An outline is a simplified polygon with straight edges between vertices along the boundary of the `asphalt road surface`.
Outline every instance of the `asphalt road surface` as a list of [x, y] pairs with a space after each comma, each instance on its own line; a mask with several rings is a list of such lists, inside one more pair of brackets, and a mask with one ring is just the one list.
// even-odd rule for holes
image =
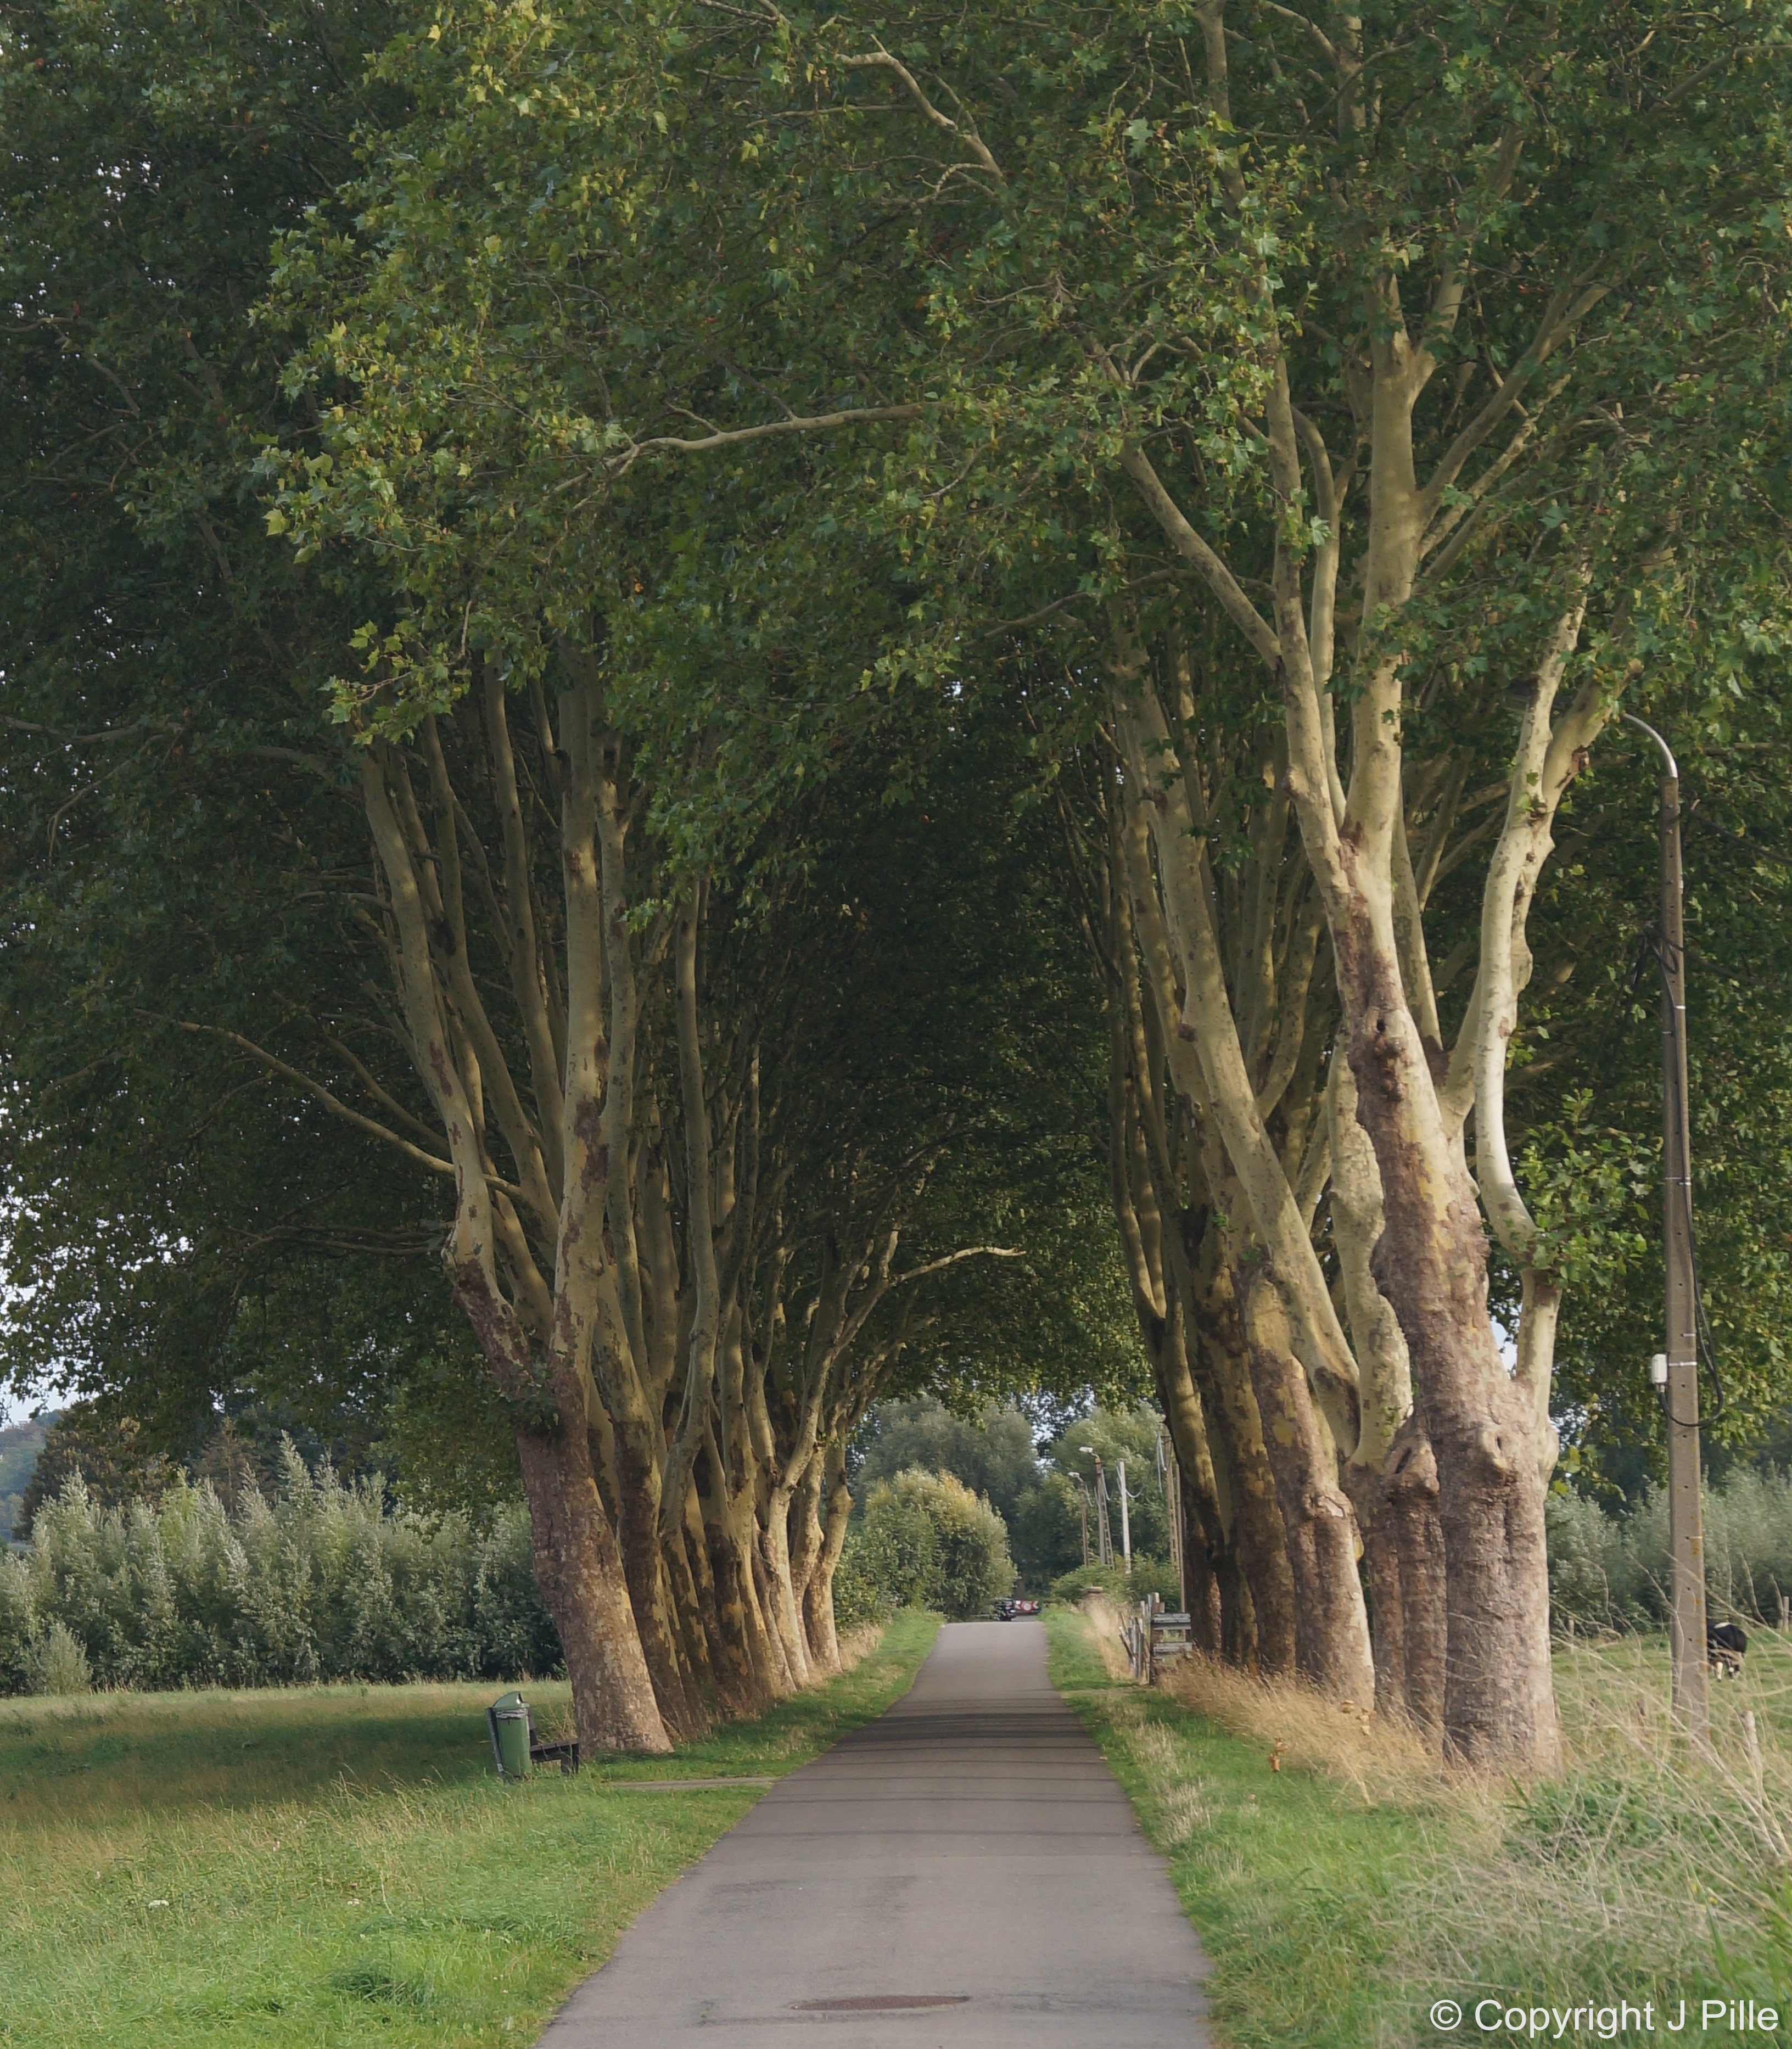
[[698, 2041], [760, 2049], [1207, 2049], [1199, 1986], [1207, 1965], [1166, 1874], [1097, 1749], [1048, 1683], [1040, 1623], [947, 1624], [908, 1694], [877, 1720], [775, 1786], [737, 1826], [642, 1914], [605, 1967], [581, 1986], [542, 2038], [542, 2049], [686, 2049]]

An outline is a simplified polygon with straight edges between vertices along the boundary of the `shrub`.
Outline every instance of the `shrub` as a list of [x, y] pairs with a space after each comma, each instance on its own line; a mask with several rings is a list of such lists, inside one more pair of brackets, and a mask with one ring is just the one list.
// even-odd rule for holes
[[842, 1635], [855, 1629], [881, 1623], [887, 1619], [896, 1604], [882, 1591], [867, 1567], [861, 1526], [852, 1525], [836, 1569], [833, 1587], [833, 1601], [836, 1628]]
[[29, 1574], [23, 1556], [0, 1544], [0, 1696], [28, 1690], [34, 1634]]
[[951, 1476], [912, 1469], [875, 1484], [869, 1494], [855, 1550], [855, 1567], [881, 1597], [892, 1606], [933, 1607], [952, 1619], [968, 1619], [986, 1614], [993, 1601], [1010, 1592], [1015, 1578], [1005, 1525], [989, 1504]]
[[[1570, 1493], [1552, 1495], [1547, 1507], [1553, 1611], [1557, 1625], [1617, 1630], [1666, 1627], [1670, 1603], [1667, 1505], [1664, 1491], [1653, 1488], [1643, 1500], [1617, 1517], [1607, 1514], [1591, 1499]], [[1781, 1595], [1792, 1596], [1792, 1476], [1743, 1469], [1707, 1491], [1703, 1505], [1708, 1596], [1713, 1616], [1734, 1614], [1777, 1624]]]
[[879, 1402], [868, 1413], [853, 1441], [863, 1462], [857, 1468], [855, 1486], [867, 1494], [875, 1483], [912, 1468], [951, 1474], [976, 1494], [987, 1498], [1007, 1525], [1013, 1541], [1018, 1499], [1038, 1479], [1039, 1467], [1029, 1423], [1018, 1409], [985, 1403], [974, 1420], [954, 1415], [932, 1394], [915, 1398]]
[[91, 1674], [86, 1652], [64, 1623], [56, 1619], [36, 1647], [29, 1664], [29, 1690], [37, 1695], [66, 1696], [87, 1693], [91, 1690]]
[[1059, 1577], [1048, 1590], [1049, 1600], [1078, 1604], [1088, 1588], [1098, 1588], [1118, 1608], [1143, 1600], [1155, 1592], [1167, 1611], [1180, 1612], [1182, 1592], [1173, 1565], [1167, 1560], [1134, 1557], [1133, 1574], [1127, 1576], [1122, 1565], [1079, 1567]]
[[554, 1672], [562, 1662], [558, 1639], [533, 1581], [528, 1516], [520, 1505], [500, 1509], [484, 1531], [464, 1516], [393, 1512], [378, 1479], [346, 1485], [327, 1468], [313, 1476], [289, 1446], [274, 1499], [249, 1487], [231, 1513], [208, 1485], [177, 1481], [158, 1499], [105, 1507], [91, 1499], [77, 1474], [38, 1510], [29, 1549], [0, 1554], [0, 1692], [45, 1689], [48, 1670], [87, 1685], [154, 1687], [508, 1676]]

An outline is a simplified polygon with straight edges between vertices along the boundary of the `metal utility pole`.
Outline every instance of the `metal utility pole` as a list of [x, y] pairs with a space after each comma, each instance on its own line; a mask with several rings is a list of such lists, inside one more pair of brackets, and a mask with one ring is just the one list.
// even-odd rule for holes
[[1129, 1529], [1129, 1500], [1126, 1486], [1125, 1460], [1118, 1461], [1118, 1470], [1121, 1526], [1122, 1548], [1125, 1572], [1129, 1577], [1132, 1561]]
[[[1108, 1475], [1094, 1444], [1077, 1444], [1077, 1451], [1096, 1462], [1096, 1548], [1105, 1566], [1114, 1564], [1114, 1535], [1108, 1524]], [[1083, 1538], [1083, 1562], [1087, 1565], [1090, 1541]]]
[[1089, 1499], [1086, 1483], [1079, 1474], [1077, 1477], [1081, 1510], [1083, 1567], [1086, 1569], [1090, 1564], [1089, 1541]]
[[1094, 1460], [1096, 1476], [1095, 1489], [1098, 1557], [1100, 1565], [1106, 1568], [1112, 1565], [1113, 1551], [1109, 1512], [1109, 1502], [1103, 1461], [1091, 1446], [1083, 1445], [1078, 1448]]
[[1661, 939], [1664, 1097], [1664, 1242], [1666, 1269], [1666, 1378], [1663, 1399], [1668, 1447], [1670, 1559], [1672, 1695], [1674, 1718], [1698, 1744], [1708, 1741], [1709, 1719], [1706, 1600], [1703, 1546], [1696, 1283], [1693, 1258], [1678, 766], [1664, 737], [1645, 721], [1624, 713], [1625, 720], [1647, 734], [1660, 751], [1664, 764], [1660, 803]]

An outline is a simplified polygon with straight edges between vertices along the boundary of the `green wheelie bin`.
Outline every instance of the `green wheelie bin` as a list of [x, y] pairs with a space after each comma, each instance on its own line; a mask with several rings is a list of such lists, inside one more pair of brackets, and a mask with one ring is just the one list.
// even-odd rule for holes
[[520, 1693], [513, 1689], [502, 1696], [488, 1709], [488, 1720], [497, 1770], [500, 1778], [520, 1779], [529, 1775], [531, 1769], [531, 1729], [528, 1709]]

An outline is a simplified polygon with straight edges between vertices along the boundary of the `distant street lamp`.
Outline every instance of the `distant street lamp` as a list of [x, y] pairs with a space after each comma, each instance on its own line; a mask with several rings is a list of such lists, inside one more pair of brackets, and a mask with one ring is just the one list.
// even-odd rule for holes
[[1658, 1366], [1651, 1373], [1662, 1390], [1668, 1448], [1673, 1710], [1676, 1719], [1701, 1745], [1709, 1740], [1706, 1597], [1703, 1546], [1698, 1377], [1697, 1292], [1693, 1238], [1681, 853], [1677, 763], [1664, 737], [1645, 721], [1627, 712], [1621, 716], [1654, 741], [1664, 761], [1660, 803], [1660, 962], [1662, 977], [1662, 1054], [1664, 1107], [1664, 1232], [1666, 1345], [1665, 1379]]

